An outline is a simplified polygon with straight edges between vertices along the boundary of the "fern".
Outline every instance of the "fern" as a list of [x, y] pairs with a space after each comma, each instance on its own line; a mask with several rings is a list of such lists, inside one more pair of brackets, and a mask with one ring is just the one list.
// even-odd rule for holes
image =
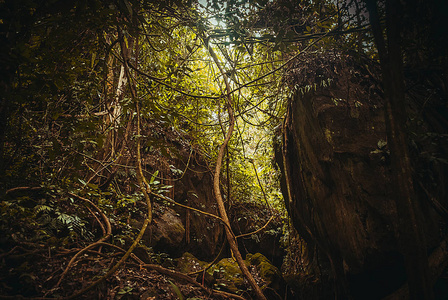
[[38, 205], [34, 208], [34, 212], [35, 216], [39, 215], [40, 213], [44, 213], [48, 214], [52, 212], [53, 210], [54, 209], [46, 205]]
[[41, 230], [49, 235], [57, 234], [65, 230], [67, 230], [69, 234], [69, 237], [77, 236], [83, 239], [88, 240], [92, 240], [94, 236], [86, 227], [86, 223], [78, 216], [74, 214], [68, 214], [59, 212], [59, 210], [52, 207], [48, 205], [37, 205], [34, 209], [34, 215], [37, 219], [37, 222], [40, 224]]

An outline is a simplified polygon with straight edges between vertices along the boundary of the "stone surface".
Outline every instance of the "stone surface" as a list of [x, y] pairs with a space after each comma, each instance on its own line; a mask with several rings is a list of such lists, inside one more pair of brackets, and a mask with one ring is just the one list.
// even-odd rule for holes
[[145, 234], [144, 239], [157, 251], [174, 255], [182, 250], [182, 241], [185, 235], [185, 229], [179, 214], [177, 214], [172, 208], [164, 207], [160, 213], [153, 218], [153, 221], [148, 231], [148, 234]]
[[[278, 164], [282, 171], [282, 191], [295, 228], [306, 241], [316, 245], [328, 260], [326, 268], [339, 279], [347, 277], [351, 286], [351, 293], [356, 296], [358, 291], [365, 296], [380, 298], [397, 289], [405, 281], [403, 260], [397, 246], [397, 238], [395, 232], [397, 219], [390, 174], [390, 165], [382, 100], [379, 93], [374, 92], [375, 81], [369, 75], [368, 67], [345, 64], [337, 59], [334, 63], [334, 70], [325, 75], [332, 78], [332, 85], [305, 92], [297, 90], [290, 102], [284, 127], [281, 137], [283, 148], [278, 147], [276, 155]], [[435, 247], [440, 240], [439, 231], [440, 218], [431, 207], [430, 202], [422, 197], [418, 197], [426, 220], [420, 224], [426, 233], [429, 247]]]
[[276, 291], [280, 293], [284, 290], [285, 283], [281, 273], [279, 269], [272, 264], [263, 254], [259, 253], [249, 254], [246, 256], [246, 260], [250, 265], [255, 266], [258, 272], [259, 276], [263, 279], [264, 283], [261, 287], [264, 290], [268, 288]]
[[195, 257], [195, 256], [188, 252], [184, 252], [182, 256], [177, 259], [176, 258], [177, 264], [177, 269], [181, 272], [186, 274], [192, 272], [196, 272], [202, 270], [209, 265], [207, 264], [209, 263], [200, 260]]

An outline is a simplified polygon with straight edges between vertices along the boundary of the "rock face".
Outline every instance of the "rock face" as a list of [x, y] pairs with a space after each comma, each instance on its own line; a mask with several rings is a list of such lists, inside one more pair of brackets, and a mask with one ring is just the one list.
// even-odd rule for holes
[[149, 245], [153, 246], [156, 251], [175, 255], [182, 252], [182, 244], [185, 234], [185, 229], [179, 214], [174, 210], [170, 208], [159, 208], [162, 212], [158, 212], [156, 218], [155, 216], [150, 228], [145, 234], [144, 238]]
[[[143, 150], [143, 165], [150, 179], [152, 174], [157, 174], [153, 183], [153, 189], [178, 203], [216, 215], [218, 214], [213, 193], [213, 178], [212, 173], [208, 166], [207, 158], [198, 149], [191, 145], [191, 141], [186, 132], [177, 131], [152, 121], [145, 124], [144, 130], [147, 134], [142, 140], [142, 144], [152, 145]], [[179, 256], [186, 251], [190, 251], [200, 259], [211, 260], [218, 254], [222, 243], [224, 232], [222, 226], [217, 220], [179, 206], [164, 202], [154, 197], [154, 221], [149, 231], [152, 235], [150, 245], [157, 251], [168, 253], [174, 256]]]
[[[247, 296], [249, 286], [234, 258], [223, 258], [218, 262], [209, 268], [205, 274], [199, 273], [197, 278], [200, 283], [204, 281], [209, 285], [218, 289], [237, 294], [242, 294]], [[285, 289], [285, 282], [279, 269], [274, 266], [265, 256], [260, 253], [252, 254], [248, 253], [245, 262], [257, 282], [265, 294], [268, 299], [284, 299], [279, 294], [283, 293]], [[177, 269], [184, 273], [200, 271], [205, 268], [210, 264], [199, 260], [191, 254], [187, 252], [181, 257], [177, 259]]]
[[264, 204], [252, 202], [250, 203], [234, 203], [229, 211], [229, 217], [233, 231], [237, 235], [254, 232], [263, 226], [267, 225], [262, 231], [246, 236], [238, 238], [238, 242], [239, 248], [243, 256], [249, 253], [260, 253], [267, 257], [276, 267], [281, 268], [285, 254], [285, 250], [281, 247], [281, 243], [283, 224], [280, 214], [274, 209], [267, 208]]
[[[351, 268], [358, 269], [362, 267], [365, 254], [379, 248], [392, 251], [395, 246], [393, 228], [394, 203], [391, 199], [391, 190], [390, 181], [387, 175], [387, 153], [379, 148], [386, 139], [381, 107], [375, 108], [365, 103], [359, 108], [335, 104], [330, 97], [310, 95], [295, 98], [290, 108], [286, 141], [288, 155], [286, 164], [289, 169], [290, 188], [292, 197], [289, 207], [296, 223], [300, 223], [299, 228], [301, 234], [314, 236], [329, 249], [339, 249], [342, 257]], [[353, 117], [354, 113], [362, 118]]]
[[[332, 70], [320, 73], [332, 79], [329, 87], [321, 81], [314, 88], [298, 90], [292, 98], [288, 110], [282, 134], [282, 149], [277, 151], [277, 160], [283, 173], [282, 190], [295, 227], [303, 238], [310, 244], [316, 244], [329, 260], [328, 268], [337, 276], [347, 276], [351, 285], [350, 292], [355, 298], [362, 295], [375, 298], [387, 295], [404, 283], [404, 269], [402, 259], [397, 247], [397, 240], [394, 230], [396, 226], [396, 208], [392, 193], [394, 187], [391, 184], [389, 158], [382, 100], [374, 90], [374, 82], [367, 66], [356, 67], [351, 58], [338, 56], [331, 61]], [[437, 221], [441, 220], [427, 202], [421, 203], [426, 220], [423, 226], [427, 235], [429, 245], [435, 246], [439, 239]], [[301, 80], [308, 75], [301, 68], [292, 80]], [[320, 64], [315, 71], [319, 72]]]

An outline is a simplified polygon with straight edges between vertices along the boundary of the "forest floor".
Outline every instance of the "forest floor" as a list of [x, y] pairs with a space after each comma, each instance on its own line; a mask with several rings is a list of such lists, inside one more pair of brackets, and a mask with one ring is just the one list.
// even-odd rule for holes
[[[37, 298], [41, 299], [48, 297], [48, 299], [72, 297], [105, 275], [110, 268], [119, 261], [124, 254], [124, 250], [120, 250], [117, 246], [105, 243], [98, 247], [87, 251], [76, 259], [63, 277], [63, 275], [72, 257], [83, 249], [73, 245], [67, 248], [51, 245], [51, 238], [47, 244], [27, 242], [26, 241], [18, 242], [8, 251], [0, 248], [0, 299]], [[136, 255], [131, 255], [119, 270], [88, 291], [75, 298], [80, 299], [221, 299], [233, 298], [230, 294], [220, 291], [214, 291], [203, 282], [197, 282], [195, 278], [175, 271], [175, 261], [167, 257], [162, 264], [145, 264]], [[242, 299], [235, 294], [235, 298]]]
[[[0, 201], [1, 218], [0, 223], [0, 299], [146, 299], [251, 299], [250, 287], [246, 292], [246, 284], [243, 279], [237, 290], [238, 295], [231, 294], [224, 283], [219, 284], [210, 274], [203, 272], [180, 273], [177, 260], [164, 253], [156, 253], [150, 248], [139, 245], [115, 273], [108, 274], [109, 270], [120, 261], [132, 242], [131, 236], [135, 235], [135, 231], [131, 234], [126, 224], [122, 222], [113, 213], [109, 213], [113, 234], [105, 239], [107, 226], [101, 226], [101, 216], [85, 206], [74, 203], [68, 199], [46, 200], [44, 206], [42, 197], [48, 197], [48, 194], [33, 194]], [[256, 267], [251, 266], [251, 272], [261, 285], [266, 283], [259, 275]], [[97, 283], [87, 290], [93, 283]]]
[[[105, 274], [107, 270], [117, 262], [123, 254], [118, 251], [110, 252], [103, 247], [82, 255], [58, 286], [58, 282], [71, 256], [82, 249], [78, 248], [66, 249], [54, 249], [45, 245], [28, 243], [24, 242], [16, 246], [8, 252], [1, 255], [0, 281], [1, 283], [0, 292], [3, 296], [8, 295], [12, 297], [46, 297], [50, 298], [69, 297], [77, 293]], [[186, 299], [190, 298], [203, 299], [210, 299], [210, 291], [206, 288], [202, 288], [189, 282], [161, 274], [157, 271], [144, 268], [134, 258], [130, 258], [117, 272], [95, 287], [78, 298], [85, 299]]]

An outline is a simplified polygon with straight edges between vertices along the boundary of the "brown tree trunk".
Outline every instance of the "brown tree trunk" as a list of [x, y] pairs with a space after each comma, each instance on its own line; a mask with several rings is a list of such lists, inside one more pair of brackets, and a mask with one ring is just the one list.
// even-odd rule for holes
[[405, 126], [407, 118], [406, 111], [402, 53], [400, 42], [401, 21], [400, 16], [400, 8], [398, 0], [386, 0], [386, 15], [387, 45], [383, 36], [375, 0], [366, 0], [371, 25], [381, 64], [385, 97], [385, 114], [388, 144], [391, 155], [392, 178], [395, 184], [395, 197], [398, 219], [397, 237], [400, 249], [405, 259], [407, 278], [410, 294], [410, 299], [433, 299], [433, 294], [429, 279], [428, 260], [425, 238], [422, 229], [422, 217], [413, 185], [412, 172]]

